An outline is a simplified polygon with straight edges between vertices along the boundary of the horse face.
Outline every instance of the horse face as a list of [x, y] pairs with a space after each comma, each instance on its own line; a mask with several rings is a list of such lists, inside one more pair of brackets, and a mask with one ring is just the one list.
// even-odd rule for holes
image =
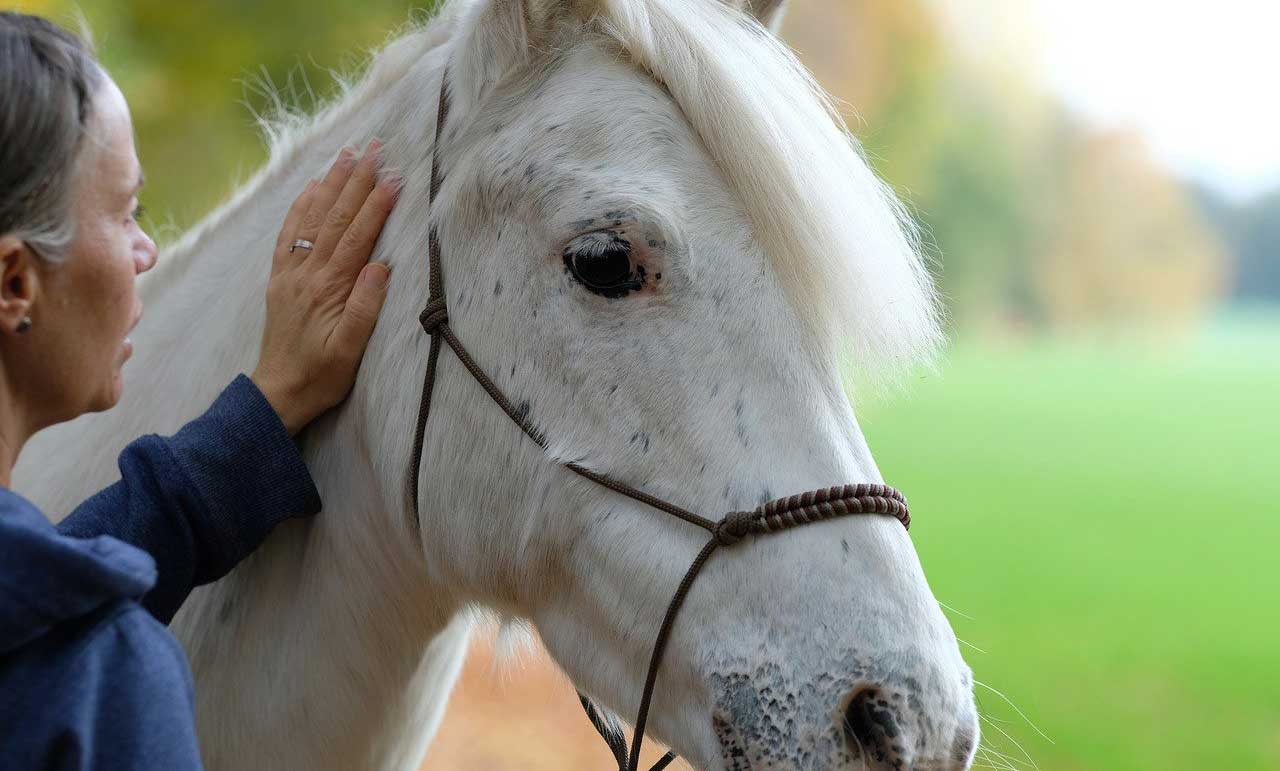
[[[558, 4], [498, 1], [478, 7], [454, 46], [448, 70], [453, 106], [437, 154], [445, 177], [432, 215], [439, 227], [451, 325], [481, 365], [548, 440], [546, 453], [523, 436], [485, 396], [447, 351], [442, 357], [424, 462], [423, 534], [433, 575], [463, 597], [533, 620], [551, 653], [582, 689], [627, 717], [634, 715], [661, 614], [707, 533], [578, 478], [553, 461], [574, 461], [714, 519], [779, 496], [836, 484], [881, 481], [853, 414], [831, 349], [817, 338], [791, 279], [770, 255], [739, 178], [735, 185], [672, 94], [591, 24], [592, 13]], [[825, 522], [718, 551], [700, 576], [676, 621], [657, 683], [650, 729], [701, 768], [966, 768], [978, 740], [970, 676], [902, 526], [891, 517], [865, 516]]]

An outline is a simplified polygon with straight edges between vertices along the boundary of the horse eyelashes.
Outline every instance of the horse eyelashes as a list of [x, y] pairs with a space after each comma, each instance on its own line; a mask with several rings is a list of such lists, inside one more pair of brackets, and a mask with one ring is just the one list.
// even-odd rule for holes
[[574, 272], [579, 279], [592, 288], [610, 288], [626, 282], [633, 277], [629, 249], [611, 247], [597, 255], [577, 253], [572, 256]]

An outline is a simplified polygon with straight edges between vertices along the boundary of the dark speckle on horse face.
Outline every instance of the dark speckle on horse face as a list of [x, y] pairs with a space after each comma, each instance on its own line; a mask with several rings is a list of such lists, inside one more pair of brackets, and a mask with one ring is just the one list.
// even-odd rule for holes
[[648, 453], [650, 446], [650, 436], [648, 432], [639, 431], [632, 434], [629, 443], [634, 445], [638, 444], [640, 446], [643, 453]]
[[713, 676], [716, 704], [713, 713], [713, 726], [721, 745], [721, 752], [727, 769], [742, 771], [755, 768], [782, 768], [810, 771], [819, 769], [856, 768], [853, 752], [846, 746], [840, 733], [837, 720], [822, 707], [822, 692], [830, 688], [830, 677], [798, 684], [789, 681], [776, 664], [765, 664], [748, 673], [734, 672]]

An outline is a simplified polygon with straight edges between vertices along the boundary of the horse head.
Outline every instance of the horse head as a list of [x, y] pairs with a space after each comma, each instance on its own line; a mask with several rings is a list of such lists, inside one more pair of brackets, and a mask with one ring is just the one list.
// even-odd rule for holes
[[[388, 427], [412, 424], [402, 406], [421, 381], [427, 337], [408, 330], [426, 295], [425, 246], [430, 227], [438, 234], [450, 326], [543, 442], [530, 441], [488, 398], [450, 352], [442, 353], [420, 468], [389, 462], [378, 467], [396, 516], [412, 520], [408, 477], [421, 474], [420, 519], [404, 531], [419, 540], [434, 591], [534, 622], [550, 653], [583, 691], [625, 716], [635, 715], [662, 612], [707, 533], [575, 475], [565, 463], [603, 474], [713, 519], [796, 491], [882, 479], [841, 382], [842, 361], [867, 378], [925, 357], [940, 337], [931, 285], [901, 210], [867, 165], [825, 96], [769, 28], [782, 9], [777, 1], [738, 5], [702, 0], [487, 0], [452, 11], [452, 34], [424, 66], [410, 69], [389, 98], [402, 100], [377, 130], [408, 182], [383, 238], [382, 254], [400, 275], [380, 324], [399, 328], [374, 338], [363, 389], [398, 393], [400, 414], [380, 417]], [[827, 521], [723, 550], [707, 563], [677, 616], [658, 676], [649, 728], [700, 768], [968, 768], [978, 743], [971, 678], [903, 527], [892, 517], [868, 516]], [[379, 458], [406, 458], [405, 430], [387, 430], [374, 439]], [[437, 138], [434, 95], [444, 86], [451, 103]], [[429, 195], [431, 164], [439, 164], [439, 194]]]

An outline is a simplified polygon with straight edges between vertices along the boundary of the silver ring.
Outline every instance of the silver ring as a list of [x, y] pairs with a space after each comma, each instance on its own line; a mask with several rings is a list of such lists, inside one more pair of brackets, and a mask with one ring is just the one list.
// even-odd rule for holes
[[289, 247], [289, 252], [293, 253], [296, 249], [300, 248], [308, 250], [314, 250], [315, 244], [309, 240], [303, 239], [295, 239]]

